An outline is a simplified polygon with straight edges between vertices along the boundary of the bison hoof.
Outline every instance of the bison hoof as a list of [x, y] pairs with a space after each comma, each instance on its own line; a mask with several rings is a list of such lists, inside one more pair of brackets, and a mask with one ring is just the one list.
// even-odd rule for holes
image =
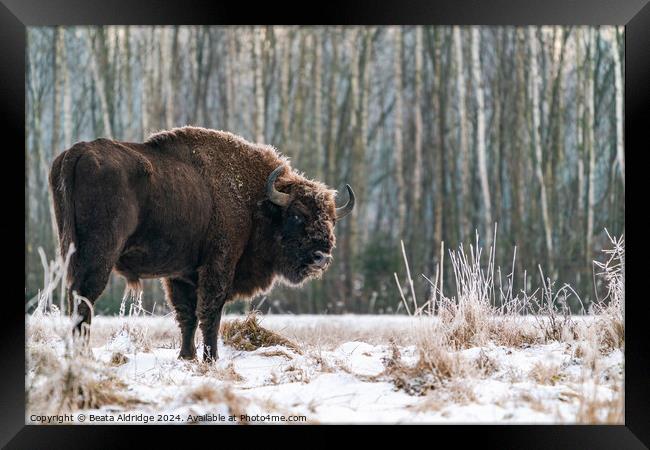
[[217, 361], [218, 359], [219, 358], [217, 353], [215, 352], [214, 354], [206, 353], [203, 354], [203, 361], [206, 363], [211, 363]]
[[183, 360], [195, 360], [196, 358], [196, 354], [194, 353], [185, 352], [181, 351], [178, 357], [178, 359]]

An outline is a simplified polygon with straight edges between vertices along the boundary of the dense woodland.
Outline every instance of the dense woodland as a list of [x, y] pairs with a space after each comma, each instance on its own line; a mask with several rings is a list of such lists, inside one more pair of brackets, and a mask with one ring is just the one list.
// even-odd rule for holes
[[[323, 278], [295, 290], [278, 288], [253, 303], [265, 311], [304, 313], [395, 313], [401, 299], [393, 275], [396, 271], [407, 287], [400, 243], [403, 239], [418, 297], [426, 299], [431, 287], [421, 274], [433, 279], [442, 253], [463, 243], [467, 250], [479, 232], [481, 245], [490, 245], [497, 222], [496, 261], [509, 274], [516, 244], [515, 289], [533, 289], [540, 284], [538, 263], [558, 287], [569, 282], [587, 305], [594, 300], [593, 261], [607, 242], [604, 228], [616, 236], [624, 232], [623, 78], [624, 29], [612, 27], [236, 27], [232, 26], [29, 28], [26, 68], [25, 216], [26, 300], [33, 297], [44, 281], [38, 247], [51, 259], [56, 255], [56, 232], [46, 177], [54, 157], [77, 141], [106, 137], [139, 142], [157, 130], [188, 124], [232, 131], [250, 140], [271, 144], [290, 157], [295, 168], [338, 189], [349, 182], [357, 194], [356, 212], [338, 225], [335, 262]], [[125, 284], [115, 275], [95, 307], [99, 313], [117, 313]], [[144, 308], [157, 313], [169, 312], [158, 281], [145, 282]], [[444, 287], [452, 283], [451, 265], [445, 260]]]

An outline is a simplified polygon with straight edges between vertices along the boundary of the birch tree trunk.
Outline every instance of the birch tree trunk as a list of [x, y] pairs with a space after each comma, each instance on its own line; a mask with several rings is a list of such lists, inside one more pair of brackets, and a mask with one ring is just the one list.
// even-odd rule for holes
[[52, 68], [53, 72], [52, 76], [53, 82], [52, 109], [52, 127], [51, 134], [50, 157], [55, 157], [59, 144], [59, 140], [61, 101], [61, 82], [60, 82], [62, 42], [64, 30], [60, 26], [56, 26], [54, 32], [54, 37], [52, 40]]
[[338, 72], [339, 56], [338, 58], [339, 44], [338, 28], [331, 30], [332, 64], [330, 77], [328, 85], [328, 91], [329, 95], [328, 104], [329, 130], [327, 152], [327, 171], [328, 181], [332, 184], [337, 183], [336, 174], [336, 140], [337, 118], [336, 110], [337, 106], [337, 101], [335, 93], [335, 83]]
[[617, 162], [620, 170], [623, 189], [625, 186], [625, 176], [623, 130], [623, 67], [621, 61], [618, 43], [618, 26], [612, 31], [611, 51], [614, 65], [615, 93], [616, 139], [616, 152]]
[[105, 91], [105, 79], [100, 75], [97, 60], [97, 55], [94, 46], [94, 39], [88, 30], [87, 37], [87, 47], [88, 49], [92, 75], [100, 102], [101, 107], [102, 121], [105, 136], [109, 138], [113, 137], [113, 132], [109, 115], [109, 108]]
[[145, 37], [143, 44], [144, 48], [143, 64], [144, 68], [142, 75], [142, 86], [140, 90], [141, 119], [142, 127], [142, 138], [145, 138], [153, 131], [151, 127], [149, 103], [147, 100], [151, 92], [152, 76], [151, 70], [150, 57], [149, 40]]
[[[365, 198], [367, 179], [367, 174], [365, 170], [368, 151], [368, 121], [369, 109], [371, 61], [372, 61], [372, 37], [374, 32], [374, 28], [369, 28], [363, 31], [363, 60], [359, 61], [362, 68], [362, 72], [360, 76], [360, 88], [359, 123], [356, 144], [356, 154], [354, 157], [354, 165], [351, 180], [357, 188], [360, 198]], [[359, 205], [361, 206], [357, 215], [353, 217], [357, 233], [357, 237], [354, 242], [357, 248], [366, 241], [367, 235], [366, 212], [366, 205]]]
[[228, 110], [226, 128], [228, 130], [234, 131], [236, 127], [236, 116], [237, 104], [235, 95], [236, 89], [235, 85], [236, 81], [235, 76], [235, 68], [237, 63], [236, 56], [236, 32], [234, 28], [230, 27], [227, 33], [227, 52], [228, 56], [227, 67], [227, 98]]
[[577, 159], [577, 194], [576, 211], [577, 229], [582, 230], [584, 229], [583, 217], [586, 203], [584, 199], [584, 138], [585, 134], [584, 127], [584, 107], [585, 103], [584, 88], [584, 71], [581, 67], [583, 63], [583, 37], [580, 27], [575, 32], [576, 60], [577, 73], [576, 84], [576, 137], [578, 158]]
[[280, 85], [281, 93], [280, 104], [281, 109], [280, 114], [281, 119], [282, 139], [283, 146], [287, 144], [289, 137], [289, 123], [290, 117], [289, 94], [289, 81], [291, 44], [288, 34], [283, 41], [281, 73]]
[[62, 92], [63, 114], [63, 148], [69, 148], [72, 144], [72, 111], [69, 75], [67, 64], [67, 53], [65, 39], [65, 33], [62, 33], [60, 39], [60, 45], [59, 43], [60, 53], [59, 58], [61, 62], [59, 71], [62, 81]]
[[[354, 177], [357, 165], [355, 160], [358, 156], [359, 130], [358, 113], [359, 115], [359, 75], [360, 53], [358, 46], [360, 31], [355, 29], [349, 36], [350, 60], [349, 58], [350, 74], [350, 114], [349, 129], [352, 134], [352, 148], [347, 159], [350, 161], [350, 177]], [[347, 223], [348, 231], [347, 236], [344, 242], [346, 274], [346, 291], [347, 295], [350, 299], [354, 298], [355, 311], [359, 313], [361, 309], [361, 298], [354, 293], [354, 253], [355, 241], [357, 233], [357, 222], [354, 216]], [[350, 180], [353, 184], [355, 180]]]
[[264, 131], [265, 127], [264, 120], [264, 100], [263, 77], [264, 69], [263, 69], [262, 46], [262, 34], [263, 30], [259, 28], [254, 29], [253, 43], [254, 65], [255, 89], [255, 125], [254, 130], [255, 140], [258, 142], [264, 142]]
[[552, 264], [553, 258], [551, 226], [549, 218], [546, 189], [542, 165], [543, 165], [540, 130], [539, 92], [541, 81], [537, 63], [538, 49], [537, 38], [535, 34], [536, 27], [528, 27], [528, 33], [530, 49], [531, 92], [532, 124], [532, 141], [536, 161], [535, 168], [536, 177], [539, 184], [541, 208], [544, 230], [545, 244], [548, 260], [550, 267], [549, 269], [552, 274], [553, 270]]
[[484, 87], [481, 73], [482, 71], [479, 54], [480, 41], [479, 28], [473, 26], [471, 39], [472, 49], [472, 64], [473, 82], [476, 96], [477, 116], [476, 144], [480, 184], [483, 198], [484, 210], [484, 234], [487, 244], [491, 243], [492, 235], [491, 231], [492, 225], [492, 216], [489, 187], [487, 164], [485, 145], [486, 141], [485, 127], [484, 96]]
[[322, 72], [321, 43], [319, 33], [313, 33], [314, 58], [313, 66], [314, 84], [314, 157], [314, 165], [315, 171], [314, 176], [320, 179], [320, 172], [322, 165], [320, 158], [323, 153], [322, 142], [322, 84], [321, 86]]
[[[60, 78], [62, 62], [62, 49], [64, 30], [58, 25], [54, 31], [54, 36], [52, 40], [53, 76], [52, 117], [52, 123], [50, 149], [47, 159], [52, 161], [59, 151], [59, 138], [61, 102], [61, 82]], [[51, 235], [45, 237], [45, 241], [53, 241], [55, 236], [57, 236], [57, 226], [54, 211], [54, 206], [52, 201], [48, 201], [50, 225], [50, 231]], [[44, 158], [42, 167], [45, 171], [45, 176], [47, 176], [47, 162]]]
[[456, 83], [458, 111], [459, 131], [459, 141], [461, 185], [458, 204], [459, 218], [459, 237], [462, 242], [470, 233], [468, 220], [469, 214], [469, 159], [468, 144], [469, 138], [468, 133], [466, 107], [466, 95], [463, 54], [461, 32], [460, 27], [454, 25], [453, 30], [454, 58], [456, 70]]
[[439, 263], [438, 249], [444, 239], [446, 230], [444, 226], [446, 212], [445, 185], [445, 143], [444, 139], [445, 129], [445, 121], [444, 86], [442, 65], [443, 65], [441, 49], [441, 30], [437, 28], [433, 30], [433, 43], [430, 52], [434, 61], [432, 98], [432, 103], [434, 106], [434, 115], [437, 127], [434, 159], [432, 161], [434, 177], [433, 177], [435, 194], [434, 207], [434, 229], [433, 242], [431, 243], [433, 259]]
[[595, 30], [591, 27], [587, 30], [588, 40], [588, 44], [585, 81], [586, 81], [585, 124], [586, 135], [585, 138], [585, 148], [587, 153], [588, 163], [587, 198], [586, 230], [585, 249], [586, 264], [590, 264], [592, 257], [591, 253], [593, 236], [595, 195], [594, 191], [595, 185], [595, 158], [594, 125], [594, 78], [595, 74], [594, 69], [594, 59], [596, 43], [595, 34]]
[[164, 76], [165, 84], [165, 120], [167, 129], [175, 126], [175, 95], [178, 85], [178, 37], [179, 27], [175, 26], [172, 31], [171, 36], [167, 28], [164, 29], [163, 40], [165, 51], [162, 53], [166, 53], [165, 58], [168, 62], [165, 66], [165, 72]]
[[394, 28], [394, 62], [395, 116], [395, 146], [394, 150], [395, 164], [395, 171], [398, 208], [398, 237], [404, 237], [405, 227], [406, 205], [405, 194], [405, 186], [403, 172], [403, 116], [402, 81], [402, 31], [400, 26]]
[[[525, 151], [525, 136], [524, 132], [525, 126], [524, 118], [525, 114], [526, 87], [525, 82], [525, 36], [523, 30], [520, 28], [516, 30], [515, 70], [516, 74], [516, 88], [513, 127], [515, 135], [514, 148], [512, 155], [511, 168], [510, 173], [513, 180], [512, 184], [513, 194], [513, 240], [518, 243], [523, 236], [524, 208], [523, 165], [521, 161]], [[527, 247], [522, 243], [524, 249]]]
[[[304, 76], [297, 75], [294, 99], [291, 106], [293, 110], [292, 117], [295, 119], [290, 123], [291, 132], [291, 136], [287, 147], [292, 150], [290, 154], [300, 163], [302, 154], [304, 137], [304, 115], [306, 90]], [[305, 71], [307, 58], [305, 57], [306, 49], [306, 33], [299, 29], [299, 59], [297, 73], [301, 74]]]
[[415, 234], [419, 232], [421, 208], [422, 174], [422, 64], [423, 42], [423, 27], [419, 26], [415, 28], [415, 46], [414, 51], [415, 55], [414, 106], [414, 164], [412, 188], [413, 190], [413, 203], [414, 230]]
[[126, 26], [124, 32], [124, 51], [126, 62], [127, 63], [122, 65], [125, 80], [126, 100], [126, 115], [125, 138], [131, 140], [136, 138], [133, 128], [133, 86], [132, 79], [131, 46], [131, 31], [129, 26]]

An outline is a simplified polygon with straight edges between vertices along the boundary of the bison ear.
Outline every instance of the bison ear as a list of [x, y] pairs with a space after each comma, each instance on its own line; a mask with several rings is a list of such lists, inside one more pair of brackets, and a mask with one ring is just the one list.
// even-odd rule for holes
[[283, 208], [275, 204], [267, 198], [266, 198], [257, 202], [258, 207], [258, 211], [265, 217], [273, 222], [282, 221], [282, 216]]

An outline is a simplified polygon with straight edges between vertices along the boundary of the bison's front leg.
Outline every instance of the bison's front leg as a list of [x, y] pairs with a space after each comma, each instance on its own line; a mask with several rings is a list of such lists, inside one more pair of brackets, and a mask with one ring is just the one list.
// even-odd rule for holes
[[204, 342], [203, 357], [203, 361], [214, 361], [218, 359], [217, 342], [222, 311], [227, 299], [228, 285], [216, 274], [212, 274], [207, 271], [200, 271], [199, 277], [197, 313], [199, 320]]
[[199, 315], [200, 325], [203, 336], [203, 360], [207, 362], [218, 360], [218, 352], [217, 348], [218, 334], [220, 326], [220, 321], [225, 300], [224, 296], [213, 297], [214, 300], [204, 307], [199, 309]]

